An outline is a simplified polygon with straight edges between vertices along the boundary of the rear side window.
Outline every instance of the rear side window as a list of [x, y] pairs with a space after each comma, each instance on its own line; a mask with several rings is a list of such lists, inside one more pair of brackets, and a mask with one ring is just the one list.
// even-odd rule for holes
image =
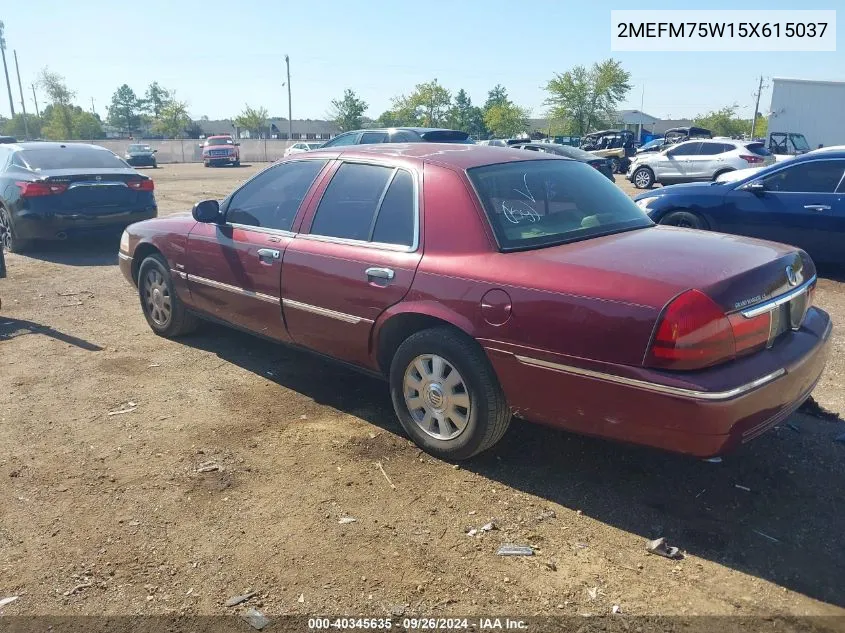
[[290, 231], [300, 205], [315, 179], [325, 165], [325, 161], [308, 160], [286, 163], [281, 163], [264, 171], [248, 182], [234, 194], [228, 206], [226, 217], [228, 223]]
[[701, 143], [697, 142], [690, 143], [686, 143], [676, 146], [667, 153], [670, 156], [679, 156], [694, 155], [698, 154]]
[[726, 151], [728, 146], [724, 144], [720, 143], [702, 143], [698, 151], [698, 155], [715, 155], [720, 154]]
[[767, 190], [772, 191], [800, 193], [833, 193], [842, 180], [845, 169], [845, 160], [832, 160], [830, 161], [807, 161], [781, 170], [771, 175], [763, 180]]
[[328, 187], [317, 209], [310, 233], [314, 235], [409, 246], [413, 246], [414, 216], [413, 179], [407, 171], [382, 166], [345, 163], [338, 170]]
[[388, 138], [387, 133], [381, 132], [366, 132], [362, 134], [360, 144], [371, 144], [382, 143], [387, 142]]
[[127, 169], [128, 165], [108, 149], [68, 145], [64, 147], [33, 149], [25, 149], [20, 152], [20, 158], [34, 170], [72, 169]]
[[448, 130], [434, 130], [425, 132], [420, 135], [425, 142], [444, 143], [465, 143], [472, 142], [469, 137], [468, 133], [462, 131]]

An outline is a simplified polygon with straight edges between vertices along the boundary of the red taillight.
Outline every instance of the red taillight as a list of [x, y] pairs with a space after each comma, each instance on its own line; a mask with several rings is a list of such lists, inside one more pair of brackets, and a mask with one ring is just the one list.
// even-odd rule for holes
[[143, 179], [141, 180], [133, 180], [127, 181], [127, 186], [131, 189], [141, 191], [154, 191], [154, 181], [151, 179]]
[[21, 190], [20, 196], [24, 198], [29, 198], [47, 196], [63, 193], [69, 186], [65, 183], [53, 183], [45, 181], [19, 181], [15, 183]]
[[764, 162], [764, 158], [759, 156], [751, 155], [740, 155], [740, 158], [744, 160], [750, 164], [759, 164]]
[[735, 343], [731, 325], [726, 315], [713, 300], [699, 290], [690, 290], [681, 294], [670, 303], [666, 309], [655, 333], [646, 363], [648, 366], [667, 369], [698, 369], [731, 359], [735, 356]]

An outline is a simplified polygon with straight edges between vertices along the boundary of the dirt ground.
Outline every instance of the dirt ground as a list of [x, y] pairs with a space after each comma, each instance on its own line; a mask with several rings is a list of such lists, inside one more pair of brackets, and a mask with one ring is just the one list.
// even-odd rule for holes
[[[95, 245], [63, 244], [8, 258], [9, 277], [0, 286], [0, 597], [19, 596], [2, 614], [232, 614], [254, 605], [271, 614], [405, 615], [609, 614], [616, 604], [622, 614], [845, 615], [845, 444], [834, 440], [845, 432], [845, 337], [837, 329], [830, 363], [814, 397], [832, 416], [800, 414], [717, 465], [579, 436], [517, 421], [497, 448], [459, 467], [430, 458], [409, 443], [395, 420], [385, 384], [299, 352], [210, 324], [179, 342], [155, 337], [144, 322], [135, 293], [118, 272], [115, 240]], [[152, 173], [162, 215], [187, 209], [197, 199], [223, 196], [260, 166], [206, 170], [200, 165], [166, 165]], [[833, 275], [820, 281], [817, 301], [838, 324], [845, 323], [845, 285]], [[646, 554], [644, 541], [662, 534], [688, 554], [684, 560], [672, 561]], [[533, 545], [534, 557], [498, 557], [495, 550], [504, 543]], [[225, 599], [251, 590], [258, 594], [247, 603], [227, 609]], [[493, 520], [497, 529], [471, 537], [466, 532]]]

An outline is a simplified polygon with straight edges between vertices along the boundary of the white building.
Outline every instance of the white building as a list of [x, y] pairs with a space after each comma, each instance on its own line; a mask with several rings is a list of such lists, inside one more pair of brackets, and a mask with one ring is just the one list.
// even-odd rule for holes
[[811, 149], [815, 149], [820, 144], [827, 146], [845, 144], [845, 82], [823, 81], [796, 79], [774, 78], [768, 126], [768, 132], [803, 133]]

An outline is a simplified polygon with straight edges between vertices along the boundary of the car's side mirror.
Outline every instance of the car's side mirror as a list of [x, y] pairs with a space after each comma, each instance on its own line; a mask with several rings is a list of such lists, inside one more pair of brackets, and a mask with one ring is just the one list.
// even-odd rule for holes
[[216, 200], [205, 200], [200, 202], [195, 203], [192, 209], [192, 216], [196, 221], [204, 223], [219, 223], [222, 218], [220, 212], [219, 202]]
[[158, 150], [157, 149], [153, 149], [152, 152], [153, 153], [157, 153]]
[[764, 183], [759, 181], [753, 181], [743, 186], [743, 190], [758, 194], [762, 193], [766, 191], [766, 187]]

